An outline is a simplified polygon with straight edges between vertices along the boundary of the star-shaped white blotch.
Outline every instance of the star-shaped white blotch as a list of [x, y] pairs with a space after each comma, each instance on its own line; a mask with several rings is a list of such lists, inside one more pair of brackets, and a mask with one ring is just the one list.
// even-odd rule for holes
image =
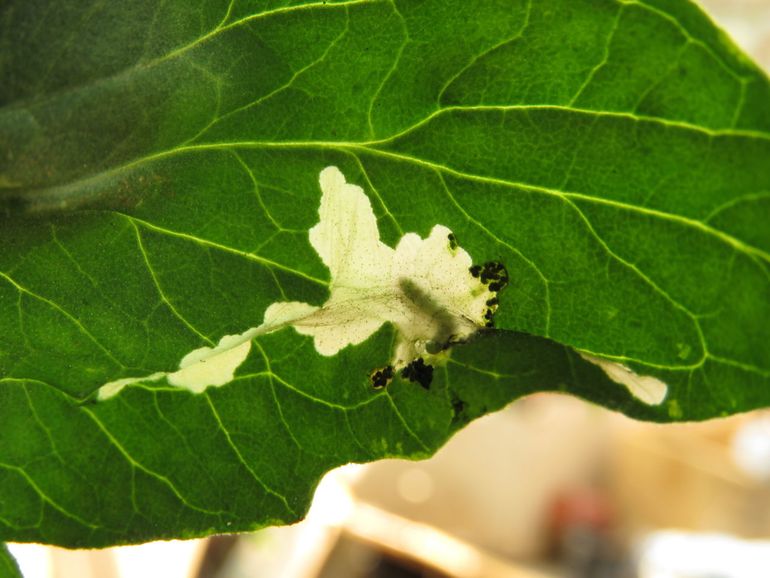
[[267, 307], [263, 324], [239, 334], [222, 337], [217, 346], [195, 349], [182, 359], [179, 370], [169, 374], [157, 373], [141, 378], [125, 378], [103, 385], [99, 391], [99, 399], [111, 398], [127, 385], [141, 381], [153, 381], [166, 377], [169, 383], [198, 393], [210, 386], [220, 386], [232, 381], [235, 372], [247, 357], [254, 337], [290, 326], [303, 335], [312, 336], [316, 350], [322, 355], [331, 356], [348, 346], [361, 344], [387, 322], [395, 327], [397, 336], [391, 364], [397, 370], [420, 357], [433, 357], [453, 343], [464, 341], [487, 324], [496, 307], [496, 284], [477, 269], [473, 273], [471, 256], [458, 246], [450, 230], [443, 225], [435, 225], [426, 240], [414, 233], [404, 234], [394, 249], [382, 243], [370, 200], [359, 186], [348, 183], [338, 168], [331, 166], [320, 172], [321, 199], [318, 222], [309, 232], [310, 243], [330, 272], [330, 296], [321, 307], [299, 302], [278, 302]]
[[[321, 172], [320, 183], [323, 194], [319, 211], [320, 221], [309, 231], [310, 243], [331, 272], [330, 295], [325, 304], [310, 314], [296, 319], [290, 324], [300, 333], [312, 336], [317, 350], [324, 355], [334, 355], [344, 347], [361, 343], [388, 321], [396, 328], [397, 338], [392, 364], [396, 368], [402, 367], [424, 353], [432, 345], [464, 340], [484, 325], [488, 302], [495, 294], [470, 271], [472, 260], [468, 253], [454, 244], [451, 231], [443, 225], [435, 225], [426, 240], [414, 233], [405, 233], [394, 249], [382, 243], [371, 203], [360, 187], [348, 183], [337, 167], [328, 167]], [[285, 303], [272, 306], [307, 307], [301, 303]]]

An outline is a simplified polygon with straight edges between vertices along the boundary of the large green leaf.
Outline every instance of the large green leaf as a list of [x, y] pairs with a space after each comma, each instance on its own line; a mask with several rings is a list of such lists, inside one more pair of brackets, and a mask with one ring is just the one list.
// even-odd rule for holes
[[[301, 518], [318, 477], [335, 465], [390, 456], [425, 457], [467, 421], [533, 391], [562, 390], [646, 420], [700, 419], [770, 406], [770, 83], [695, 6], [684, 0], [403, 1], [297, 2], [212, 1], [114, 2], [6, 0], [0, 7], [0, 487], [0, 538], [88, 546], [251, 529]], [[317, 355], [312, 340], [289, 329], [259, 337], [233, 382], [196, 395], [158, 381], [129, 386], [109, 401], [95, 401], [94, 392], [107, 381], [175, 370], [184, 354], [260, 324], [267, 305], [286, 299], [322, 305], [328, 295], [329, 273], [308, 242], [308, 229], [318, 221], [319, 171], [333, 164], [371, 197], [383, 240], [392, 247], [406, 231], [426, 236], [437, 222], [450, 228], [477, 262], [500, 260], [511, 275], [492, 330], [452, 349], [449, 363], [436, 369], [430, 391], [398, 377], [383, 391], [373, 391], [368, 372], [389, 362], [395, 330], [387, 325], [364, 343], [327, 358]], [[609, 358], [669, 384], [664, 404], [646, 406], [574, 350]]]

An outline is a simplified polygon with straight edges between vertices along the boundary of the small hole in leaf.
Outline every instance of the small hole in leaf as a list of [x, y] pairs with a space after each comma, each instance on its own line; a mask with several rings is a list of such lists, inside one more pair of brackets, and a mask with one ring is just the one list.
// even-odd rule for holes
[[393, 366], [389, 365], [385, 367], [373, 370], [370, 375], [370, 379], [373, 389], [382, 389], [388, 385], [394, 376], [394, 370]]

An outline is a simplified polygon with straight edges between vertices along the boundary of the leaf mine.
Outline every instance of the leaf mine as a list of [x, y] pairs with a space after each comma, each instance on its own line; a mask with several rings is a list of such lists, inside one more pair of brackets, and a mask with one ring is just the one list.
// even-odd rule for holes
[[660, 405], [665, 399], [669, 388], [665, 383], [654, 377], [645, 375], [639, 375], [624, 365], [584, 353], [579, 353], [583, 359], [600, 367], [611, 380], [626, 387], [630, 393], [640, 401], [648, 405]]
[[[211, 386], [220, 386], [232, 381], [236, 370], [248, 357], [252, 338], [290, 326], [301, 334], [313, 337], [314, 345], [319, 354], [331, 357], [347, 346], [363, 343], [385, 323], [391, 323], [396, 329], [397, 337], [391, 362], [393, 370], [408, 369], [415, 360], [437, 357], [452, 344], [464, 341], [481, 328], [490, 326], [497, 306], [497, 293], [509, 281], [504, 267], [497, 261], [474, 267], [471, 256], [460, 247], [453, 233], [444, 225], [435, 225], [425, 240], [415, 233], [405, 233], [394, 249], [382, 243], [371, 202], [361, 187], [348, 183], [338, 167], [329, 166], [320, 173], [321, 198], [318, 223], [308, 231], [310, 243], [330, 272], [330, 296], [321, 307], [301, 302], [277, 302], [267, 308], [262, 325], [236, 335], [224, 336], [215, 347], [204, 347], [194, 350], [183, 357], [178, 370], [169, 374], [158, 373], [142, 378], [124, 378], [106, 384], [99, 389], [99, 399], [111, 398], [128, 385], [141, 381], [155, 381], [165, 376], [169, 384], [198, 393]], [[418, 381], [424, 385], [423, 371]]]

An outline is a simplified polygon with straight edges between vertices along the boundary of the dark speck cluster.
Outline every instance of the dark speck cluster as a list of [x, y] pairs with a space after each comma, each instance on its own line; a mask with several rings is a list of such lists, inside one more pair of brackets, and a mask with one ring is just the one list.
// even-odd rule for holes
[[[497, 293], [503, 289], [508, 283], [509, 279], [507, 271], [502, 263], [495, 261], [490, 261], [480, 265], [473, 265], [469, 270], [472, 276], [479, 279], [482, 283], [488, 286], [490, 292]], [[484, 314], [485, 327], [494, 327], [494, 315], [497, 309], [499, 301], [496, 295], [486, 301], [487, 308]]]
[[417, 358], [404, 368], [401, 374], [403, 378], [418, 383], [425, 389], [429, 389], [432, 381], [433, 373], [433, 366], [427, 365], [422, 358]]
[[394, 376], [394, 368], [389, 365], [379, 369], [375, 369], [370, 375], [371, 384], [374, 389], [382, 389], [388, 385]]
[[452, 393], [451, 401], [453, 414], [453, 422], [458, 423], [463, 423], [468, 421], [468, 417], [466, 413], [468, 408], [466, 402], [459, 398], [456, 393]]

